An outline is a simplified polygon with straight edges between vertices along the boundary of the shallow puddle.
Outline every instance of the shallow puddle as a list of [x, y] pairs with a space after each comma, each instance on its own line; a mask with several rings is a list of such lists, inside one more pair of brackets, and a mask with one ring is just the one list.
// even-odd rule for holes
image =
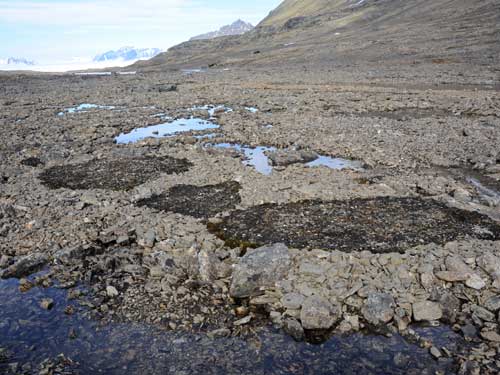
[[[104, 374], [229, 374], [362, 374], [373, 375], [437, 373], [455, 373], [456, 368], [452, 359], [433, 360], [428, 351], [396, 334], [391, 337], [357, 334], [346, 336], [335, 336], [319, 346], [296, 342], [287, 336], [270, 328], [265, 328], [248, 338], [235, 337], [210, 339], [206, 335], [168, 332], [145, 324], [116, 323], [104, 325], [84, 317], [86, 310], [75, 301], [69, 301], [64, 289], [36, 287], [23, 294], [18, 291], [18, 279], [0, 280], [0, 374], [39, 373], [41, 364], [59, 369], [53, 373]], [[462, 342], [461, 338], [447, 327], [416, 328], [421, 336], [434, 341], [435, 345], [453, 350]], [[44, 310], [39, 305], [42, 298], [52, 298], [55, 306], [50, 310]], [[64, 312], [71, 304], [76, 314], [69, 315]]]
[[128, 144], [137, 142], [147, 138], [161, 138], [174, 136], [180, 133], [195, 131], [200, 131], [220, 128], [220, 126], [211, 121], [192, 117], [194, 118], [182, 118], [161, 124], [135, 129], [129, 133], [122, 133], [115, 138], [116, 143], [121, 144]]
[[216, 148], [229, 149], [235, 150], [239, 152], [244, 154], [245, 159], [243, 161], [244, 165], [253, 167], [258, 172], [265, 175], [271, 175], [273, 168], [270, 164], [268, 156], [265, 153], [269, 151], [275, 151], [277, 148], [271, 147], [260, 146], [255, 148], [243, 146], [238, 144], [224, 143], [218, 143], [220, 144], [208, 145]]
[[500, 226], [486, 216], [480, 214], [447, 207], [435, 201], [412, 198], [402, 198], [382, 197], [373, 199], [358, 199], [347, 201], [306, 201], [283, 204], [265, 204], [242, 210], [234, 211], [219, 224], [209, 225], [209, 229], [232, 247], [245, 246], [255, 247], [275, 243], [284, 243], [293, 248], [315, 248], [348, 252], [368, 250], [374, 253], [402, 252], [418, 245], [433, 243], [442, 244], [452, 241], [469, 237], [488, 240], [500, 240]]
[[[210, 147], [234, 150], [244, 155], [243, 164], [252, 167], [258, 172], [265, 175], [270, 175], [273, 171], [274, 168], [268, 154], [279, 150], [275, 147], [261, 146], [251, 147], [233, 143], [219, 143], [217, 144], [208, 144], [205, 146]], [[359, 171], [363, 170], [363, 165], [361, 162], [340, 158], [335, 158], [327, 156], [318, 155], [316, 159], [310, 162], [302, 163], [307, 167], [318, 167], [323, 166], [331, 169], [340, 170], [349, 169]], [[286, 152], [286, 150], [281, 151]]]
[[341, 158], [334, 158], [326, 156], [319, 156], [317, 159], [306, 164], [306, 166], [311, 167], [318, 167], [323, 166], [332, 169], [340, 170], [349, 169], [360, 171], [363, 170], [363, 163], [359, 161], [343, 159]]
[[172, 137], [186, 132], [201, 131], [215, 129], [219, 129], [220, 125], [216, 123], [216, 119], [215, 115], [219, 113], [228, 113], [233, 111], [232, 109], [223, 105], [205, 105], [203, 106], [193, 106], [187, 110], [191, 112], [196, 111], [207, 111], [209, 115], [209, 119], [205, 119], [192, 116], [188, 118], [181, 118], [175, 120], [164, 112], [162, 112], [151, 115], [152, 118], [159, 118], [167, 122], [164, 123], [135, 129], [128, 133], [122, 133], [114, 139], [117, 144], [126, 144], [135, 143], [147, 138], [159, 138]]
[[89, 111], [87, 110], [95, 109], [112, 110], [116, 108], [115, 106], [97, 105], [99, 104], [96, 104], [84, 103], [77, 106], [67, 108], [57, 114], [60, 116], [64, 116], [66, 114], [83, 113]]

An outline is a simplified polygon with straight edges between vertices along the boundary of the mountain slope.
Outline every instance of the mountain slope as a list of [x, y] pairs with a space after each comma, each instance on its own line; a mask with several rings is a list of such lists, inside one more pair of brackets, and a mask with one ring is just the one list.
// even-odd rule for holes
[[199, 35], [192, 38], [189, 40], [198, 40], [211, 39], [223, 36], [240, 35], [252, 30], [255, 27], [251, 24], [240, 20], [238, 20], [230, 25], [223, 26], [219, 30]]
[[136, 65], [137, 69], [172, 69], [207, 66], [251, 66], [260, 67], [307, 66], [311, 70], [319, 66], [340, 67], [361, 67], [365, 69], [371, 66], [388, 68], [402, 66], [409, 70], [411, 66], [461, 64], [466, 72], [467, 66], [488, 68], [500, 65], [500, 2], [495, 0], [333, 0], [286, 0], [273, 11], [252, 31], [240, 36], [219, 38], [212, 40], [199, 40], [183, 43], [147, 62]]

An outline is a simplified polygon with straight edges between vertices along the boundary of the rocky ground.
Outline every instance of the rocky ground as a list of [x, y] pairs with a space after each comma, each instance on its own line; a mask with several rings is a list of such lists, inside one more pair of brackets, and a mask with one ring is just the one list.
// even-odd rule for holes
[[[386, 70], [360, 74], [356, 84], [347, 82], [355, 72], [305, 71], [301, 68], [262, 70], [209, 70], [198, 73], [141, 73], [127, 76], [1, 75], [0, 96], [0, 266], [2, 279], [18, 278], [20, 292], [29, 293], [35, 288], [60, 287], [94, 319], [107, 324], [147, 324], [175, 334], [198, 335], [204, 340], [252, 336], [271, 324], [297, 340], [317, 343], [344, 335], [355, 338], [358, 332], [403, 336], [425, 348], [436, 362], [450, 367], [432, 367], [434, 371], [465, 374], [496, 373], [500, 368], [500, 96], [492, 86], [470, 76], [458, 85], [429, 85], [426, 81], [439, 77], [431, 65], [426, 80], [403, 85], [391, 80]], [[162, 123], [160, 112], [174, 118], [211, 117], [204, 105], [223, 105], [233, 110], [214, 111], [215, 120], [220, 126], [214, 138], [198, 137], [207, 132], [191, 132], [124, 145], [115, 144], [114, 137], [137, 128]], [[256, 146], [274, 146], [280, 150], [271, 174], [265, 175], [242, 163], [243, 156], [238, 150], [210, 147], [222, 142]], [[457, 346], [419, 337], [417, 326], [449, 326], [465, 344]], [[304, 165], [317, 154], [357, 160], [364, 168], [338, 170]], [[87, 102], [114, 108], [92, 108], [72, 113], [64, 110]], [[52, 369], [71, 365], [71, 358], [53, 358]], [[61, 301], [40, 300], [40, 309], [50, 309]], [[0, 351], [0, 363], [8, 361], [8, 346]], [[41, 270], [45, 273], [35, 281], [30, 275]]]

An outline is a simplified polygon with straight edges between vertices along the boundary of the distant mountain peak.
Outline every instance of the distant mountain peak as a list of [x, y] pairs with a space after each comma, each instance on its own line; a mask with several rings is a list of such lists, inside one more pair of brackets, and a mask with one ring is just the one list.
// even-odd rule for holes
[[240, 35], [252, 30], [255, 27], [250, 23], [248, 23], [240, 19], [237, 20], [230, 25], [223, 26], [219, 30], [210, 32], [208, 33], [199, 35], [192, 38], [189, 40], [196, 40], [211, 39], [224, 36], [236, 35]]
[[3, 65], [22, 65], [33, 66], [37, 64], [34, 61], [26, 59], [27, 58], [11, 57], [7, 58], [9, 59], [4, 60], [0, 60], [0, 64]]
[[154, 57], [162, 52], [162, 50], [158, 48], [137, 48], [130, 46], [125, 46], [115, 50], [111, 50], [99, 55], [95, 56], [93, 60], [94, 62], [117, 61], [117, 60], [126, 61], [140, 60], [149, 59]]

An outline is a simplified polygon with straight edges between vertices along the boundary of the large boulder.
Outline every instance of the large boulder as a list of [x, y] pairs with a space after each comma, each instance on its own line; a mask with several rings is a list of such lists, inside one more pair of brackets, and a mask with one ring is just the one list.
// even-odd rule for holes
[[314, 295], [309, 297], [303, 302], [300, 317], [303, 328], [309, 330], [318, 330], [329, 329], [342, 318], [342, 312], [340, 307], [336, 304], [332, 304], [327, 300], [319, 296]]
[[274, 286], [276, 282], [283, 279], [287, 274], [291, 265], [291, 260], [288, 249], [284, 244], [277, 244], [270, 246], [266, 246], [250, 251], [240, 259], [239, 263], [234, 268], [230, 290], [230, 296], [238, 298], [244, 298], [254, 296], [261, 294], [261, 288], [270, 287]]
[[363, 306], [362, 311], [363, 316], [367, 322], [371, 324], [376, 326], [387, 323], [393, 319], [394, 315], [394, 311], [395, 303], [394, 299], [391, 295], [384, 293], [371, 293], [368, 297]]

